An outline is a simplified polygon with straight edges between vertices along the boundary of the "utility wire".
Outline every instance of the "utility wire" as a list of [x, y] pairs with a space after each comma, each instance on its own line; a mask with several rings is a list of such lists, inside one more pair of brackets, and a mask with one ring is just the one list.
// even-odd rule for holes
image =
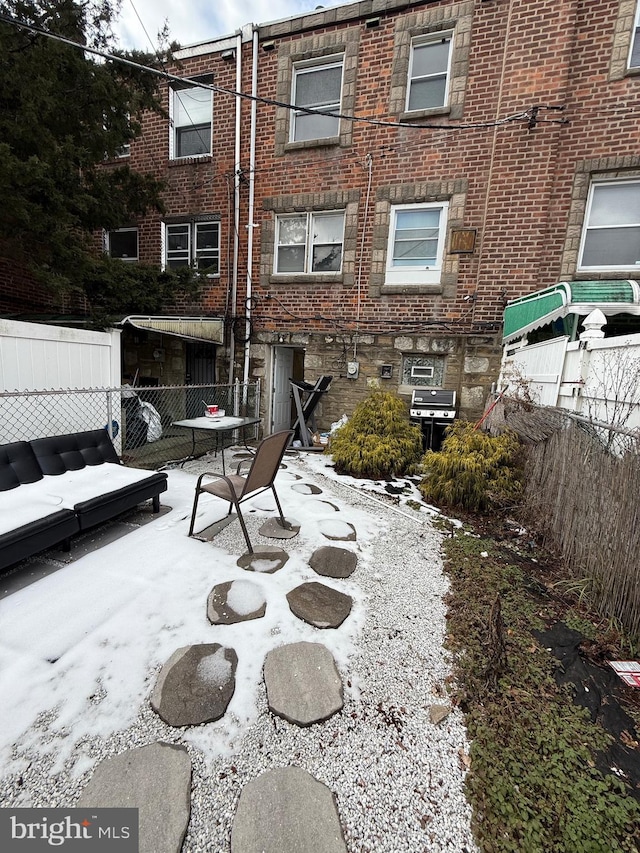
[[[303, 113], [330, 116], [354, 122], [359, 122], [382, 127], [405, 128], [410, 129], [455, 130], [496, 127], [512, 122], [521, 121], [540, 123], [542, 119], [537, 118], [538, 109], [560, 109], [556, 107], [539, 106], [503, 118], [485, 122], [473, 122], [450, 125], [425, 124], [414, 122], [389, 121], [335, 112], [329, 112], [314, 108], [297, 106], [290, 103], [262, 97], [206, 83], [172, 74], [168, 72], [137, 63], [122, 56], [84, 45], [31, 24], [0, 14], [0, 21], [20, 29], [24, 29], [110, 61], [119, 63], [173, 82], [210, 90], [214, 92], [242, 98], [271, 106], [281, 107]], [[543, 120], [548, 123], [567, 124], [567, 119]]]

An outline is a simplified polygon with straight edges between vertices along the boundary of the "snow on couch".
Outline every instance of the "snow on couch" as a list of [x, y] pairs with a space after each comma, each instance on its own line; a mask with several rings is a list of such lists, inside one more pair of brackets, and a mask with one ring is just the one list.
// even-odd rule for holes
[[107, 431], [102, 429], [0, 445], [0, 570], [45, 549], [62, 543], [67, 550], [74, 534], [113, 518], [149, 499], [153, 500], [153, 512], [160, 512], [159, 494], [167, 489], [167, 474], [127, 468], [121, 464]]

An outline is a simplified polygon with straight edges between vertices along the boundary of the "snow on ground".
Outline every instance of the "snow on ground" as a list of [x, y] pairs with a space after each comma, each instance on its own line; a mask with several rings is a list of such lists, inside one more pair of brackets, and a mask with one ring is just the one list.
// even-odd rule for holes
[[[220, 463], [208, 458], [168, 471], [169, 489], [160, 498], [171, 511], [0, 600], [0, 796], [5, 806], [71, 805], [98, 759], [158, 738], [186, 744], [194, 762], [192, 820], [183, 851], [225, 850], [239, 785], [267, 767], [287, 762], [294, 753], [330, 785], [337, 795], [349, 850], [473, 850], [458, 752], [467, 746], [458, 711], [436, 729], [425, 717], [429, 702], [443, 701], [442, 686], [450, 669], [442, 649], [445, 583], [439, 553], [439, 535], [430, 528], [434, 510], [392, 506], [385, 485], [336, 476], [325, 455], [304, 454], [287, 459], [275, 482], [286, 518], [301, 524], [298, 537], [276, 543], [261, 538], [256, 530], [277, 511], [268, 492], [243, 505], [252, 543], [279, 544], [290, 556], [281, 571], [248, 573], [235, 564], [246, 547], [237, 520], [207, 543], [187, 536], [197, 473]], [[175, 730], [165, 725], [149, 710], [149, 698], [160, 668], [179, 646], [216, 642], [235, 649], [238, 656], [235, 693], [223, 719], [203, 726]], [[274, 647], [303, 640], [322, 643], [332, 652], [345, 684], [345, 710], [330, 720], [305, 730], [273, 719], [266, 707], [262, 669], [266, 653]], [[285, 593], [311, 579], [336, 588], [354, 598], [352, 613], [338, 630], [319, 630], [292, 616]], [[265, 617], [232, 625], [212, 626], [206, 616], [206, 600], [214, 585], [230, 581], [234, 610], [249, 613], [266, 600]], [[345, 581], [318, 577], [307, 564], [315, 548], [328, 545], [351, 549], [359, 556], [356, 572]], [[380, 729], [380, 707], [392, 721], [396, 702], [407, 718], [407, 739], [413, 722], [417, 727], [411, 756], [388, 742], [388, 725]], [[226, 515], [227, 505], [208, 495], [199, 504], [196, 532]], [[365, 782], [389, 752], [401, 760], [391, 792], [387, 776]], [[321, 743], [330, 730], [336, 745], [347, 738], [336, 753], [328, 753]], [[426, 780], [438, 776], [437, 798], [431, 803]], [[389, 834], [388, 814], [395, 796], [397, 827]], [[403, 499], [420, 500], [415, 487], [408, 483]], [[356, 541], [332, 541], [352, 529], [358, 532]], [[212, 797], [223, 816], [212, 826]], [[420, 811], [433, 811], [428, 834]], [[385, 736], [377, 758], [374, 738]], [[367, 783], [371, 801], [362, 812]], [[419, 795], [420, 803], [407, 811], [409, 803]], [[323, 492], [303, 488], [314, 483]], [[395, 664], [385, 671], [385, 658]]]

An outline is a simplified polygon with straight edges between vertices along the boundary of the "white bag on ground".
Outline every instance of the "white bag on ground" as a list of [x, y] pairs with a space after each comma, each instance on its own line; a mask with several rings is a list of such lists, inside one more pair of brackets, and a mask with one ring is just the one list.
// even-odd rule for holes
[[147, 442], [152, 442], [156, 441], [162, 437], [162, 429], [161, 418], [158, 412], [153, 405], [146, 401], [142, 401], [141, 406], [142, 410], [141, 415], [148, 425], [147, 436]]

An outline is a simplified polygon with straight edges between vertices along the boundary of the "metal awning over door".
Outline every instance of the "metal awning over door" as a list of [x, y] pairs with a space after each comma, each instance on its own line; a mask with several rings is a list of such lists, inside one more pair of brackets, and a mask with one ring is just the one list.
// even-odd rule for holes
[[607, 316], [624, 313], [640, 316], [640, 283], [634, 280], [598, 280], [594, 281], [565, 281], [509, 302], [504, 311], [503, 320], [504, 324], [503, 342], [507, 343], [523, 337], [529, 332], [572, 314], [583, 316], [598, 308]]
[[152, 331], [180, 337], [192, 341], [198, 341], [216, 344], [224, 344], [224, 322], [220, 318], [153, 316], [131, 315], [121, 321], [122, 325], [129, 324], [138, 329]]

